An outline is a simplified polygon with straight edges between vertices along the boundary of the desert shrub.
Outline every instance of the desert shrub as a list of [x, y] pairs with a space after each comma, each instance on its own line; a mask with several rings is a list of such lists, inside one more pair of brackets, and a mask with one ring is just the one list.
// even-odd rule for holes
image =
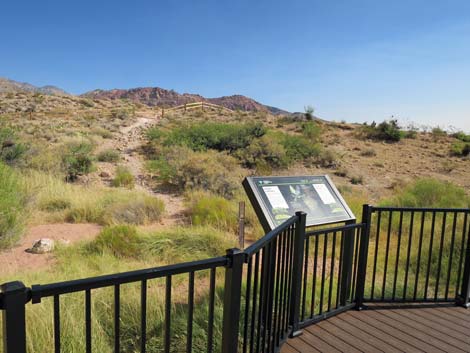
[[93, 145], [86, 141], [73, 141], [66, 144], [65, 149], [65, 153], [63, 156], [62, 161], [66, 174], [66, 178], [68, 181], [72, 181], [76, 180], [79, 175], [87, 174], [91, 171], [93, 163], [92, 154], [93, 149]]
[[362, 176], [353, 176], [350, 178], [350, 182], [354, 185], [363, 184], [364, 179], [363, 178]]
[[370, 148], [362, 150], [360, 154], [361, 156], [370, 157], [376, 156], [376, 152], [373, 148]]
[[2, 127], [4, 128], [0, 128], [0, 160], [7, 164], [12, 165], [18, 163], [23, 156], [24, 156], [28, 149], [26, 145], [20, 142], [15, 132], [11, 129], [7, 127]]
[[385, 141], [394, 142], [400, 141], [402, 137], [402, 133], [398, 124], [398, 120], [390, 120], [388, 121], [384, 121], [377, 125], [375, 122], [370, 125], [366, 125], [362, 126], [361, 130], [359, 135], [366, 138]]
[[113, 149], [108, 149], [100, 152], [97, 157], [98, 161], [103, 162], [107, 162], [114, 163], [120, 160], [120, 156], [119, 152]]
[[275, 169], [287, 167], [288, 163], [285, 147], [275, 140], [266, 135], [255, 140], [247, 147], [238, 151], [235, 155], [242, 163], [245, 167], [254, 168], [259, 172], [270, 172], [271, 169]]
[[[184, 145], [195, 151], [203, 151], [209, 149], [214, 149], [220, 151], [227, 151], [232, 152], [241, 148], [245, 148], [256, 138], [263, 136], [267, 132], [262, 124], [233, 124], [209, 122], [204, 122], [174, 129], [165, 136], [163, 144], [167, 146]], [[155, 137], [156, 131], [152, 129], [151, 136]]]
[[454, 142], [451, 147], [451, 154], [456, 156], [460, 156], [464, 157], [470, 155], [470, 143], [463, 142], [461, 141], [456, 141], [458, 142]]
[[302, 135], [306, 138], [313, 142], [316, 142], [319, 138], [321, 134], [321, 129], [319, 125], [316, 122], [312, 121], [302, 122], [301, 127]]
[[132, 199], [114, 203], [108, 206], [105, 211], [103, 217], [103, 222], [106, 224], [117, 224], [122, 223], [140, 225], [148, 224], [160, 221], [164, 213], [165, 209], [163, 201], [155, 197], [145, 195], [140, 197], [135, 197]]
[[100, 136], [105, 139], [111, 139], [113, 136], [112, 132], [106, 129], [99, 127], [92, 129], [92, 131], [91, 132], [96, 135]]
[[311, 158], [319, 156], [320, 150], [319, 145], [312, 143], [302, 136], [287, 134], [282, 134], [282, 136], [279, 136], [281, 145], [285, 148], [286, 152], [287, 162], [290, 164], [296, 161], [304, 161]]
[[41, 210], [50, 212], [61, 211], [71, 208], [72, 204], [70, 201], [62, 198], [54, 198], [49, 200], [48, 200], [41, 205], [40, 208]]
[[241, 170], [235, 158], [223, 153], [210, 150], [203, 152], [195, 152], [186, 147], [176, 147], [162, 149], [160, 158], [152, 161], [148, 164], [148, 168], [152, 171], [158, 173], [160, 181], [170, 186], [176, 187], [180, 191], [196, 189], [200, 189], [213, 192], [219, 195], [230, 198], [235, 194], [236, 190], [240, 188]]
[[234, 232], [237, 230], [238, 225], [237, 208], [237, 204], [226, 199], [220, 196], [210, 194], [209, 192], [198, 191], [187, 194], [187, 211], [193, 225], [208, 225], [216, 228]]
[[236, 245], [236, 239], [234, 235], [228, 234], [212, 227], [180, 227], [149, 234], [145, 240], [145, 247], [150, 254], [168, 262], [174, 263], [176, 259], [183, 261], [202, 259], [213, 256], [224, 254], [226, 250]]
[[104, 228], [100, 233], [95, 240], [92, 241], [87, 247], [90, 252], [99, 253], [109, 252], [114, 256], [120, 258], [125, 258], [138, 257], [141, 252], [140, 239], [135, 228], [128, 225], [118, 225]]
[[466, 134], [465, 133], [460, 131], [452, 135], [455, 138], [463, 142], [470, 142], [470, 135]]
[[447, 132], [441, 128], [440, 127], [436, 127], [432, 129], [431, 132], [432, 135], [435, 139], [447, 136]]
[[126, 119], [130, 118], [131, 114], [128, 110], [124, 109], [115, 109], [111, 111], [111, 117], [114, 119], [126, 120]]
[[0, 162], [0, 248], [4, 248], [13, 244], [21, 234], [25, 219], [26, 195], [24, 190], [18, 180], [18, 176], [7, 166]]
[[449, 182], [445, 182], [430, 178], [424, 178], [416, 181], [403, 189], [402, 191], [392, 198], [383, 202], [383, 204], [388, 206], [409, 207], [426, 207], [449, 208], [465, 208], [470, 206], [470, 199], [466, 194], [464, 189]]
[[115, 176], [111, 182], [111, 185], [115, 187], [121, 187], [134, 188], [135, 182], [134, 177], [129, 168], [122, 166], [117, 166]]

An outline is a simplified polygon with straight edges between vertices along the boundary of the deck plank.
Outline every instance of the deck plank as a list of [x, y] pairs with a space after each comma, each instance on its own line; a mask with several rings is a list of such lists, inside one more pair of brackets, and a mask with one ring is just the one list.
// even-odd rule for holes
[[349, 352], [353, 353], [362, 352], [372, 353], [379, 352], [405, 352], [416, 353], [427, 352], [432, 353], [444, 352], [455, 353], [470, 352], [470, 311], [459, 307], [447, 306], [382, 304], [380, 305], [370, 305], [369, 310], [357, 311], [352, 310], [324, 320], [314, 325], [304, 328], [302, 335], [287, 342], [281, 349], [281, 353]]

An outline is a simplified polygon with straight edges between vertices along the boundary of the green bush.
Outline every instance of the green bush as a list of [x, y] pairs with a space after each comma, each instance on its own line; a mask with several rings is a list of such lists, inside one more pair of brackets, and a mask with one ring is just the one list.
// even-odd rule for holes
[[449, 182], [445, 182], [430, 178], [424, 178], [426, 179], [421, 179], [406, 187], [394, 197], [388, 200], [384, 201], [383, 205], [402, 207], [426, 207], [449, 208], [465, 208], [470, 207], [470, 199], [466, 194], [464, 189]]
[[470, 143], [462, 142], [463, 141], [458, 141], [454, 143], [453, 143], [451, 147], [451, 154], [455, 155], [456, 156], [460, 156], [464, 157], [470, 155]]
[[18, 180], [18, 176], [7, 166], [0, 162], [0, 248], [4, 248], [13, 245], [17, 240], [21, 234], [25, 220], [26, 196], [24, 191]]
[[470, 142], [470, 135], [466, 134], [463, 132], [458, 132], [452, 135], [452, 136], [459, 140], [463, 142]]
[[133, 175], [129, 169], [129, 168], [123, 166], [119, 166], [116, 168], [116, 172], [115, 176], [111, 182], [111, 185], [115, 187], [121, 187], [134, 188], [135, 184], [134, 176]]
[[12, 165], [17, 163], [24, 156], [28, 149], [26, 145], [20, 142], [15, 132], [9, 128], [5, 127], [0, 129], [0, 160], [7, 164]]
[[210, 193], [198, 191], [187, 195], [188, 200], [187, 205], [187, 211], [193, 225], [207, 225], [212, 226], [218, 229], [222, 229], [228, 231], [235, 232], [238, 227], [237, 204], [226, 199], [220, 196], [212, 195]]
[[287, 167], [288, 163], [286, 151], [283, 145], [276, 140], [266, 135], [255, 140], [247, 147], [238, 151], [235, 155], [242, 163], [245, 167], [254, 168], [259, 172], [269, 173], [273, 168], [275, 169]]
[[95, 253], [101, 253], [108, 252], [119, 258], [127, 258], [138, 257], [141, 253], [141, 242], [136, 230], [135, 227], [124, 225], [118, 225], [104, 228], [94, 241], [92, 241], [88, 246], [88, 251]]
[[78, 142], [72, 142], [68, 143], [65, 147], [65, 154], [63, 155], [62, 162], [64, 166], [66, 173], [66, 178], [68, 181], [72, 181], [76, 180], [78, 176], [89, 173], [92, 169], [93, 162], [92, 155], [93, 147], [91, 143], [84, 141]]
[[440, 127], [436, 127], [432, 129], [431, 133], [434, 138], [439, 138], [447, 136], [447, 132], [441, 128]]
[[[246, 147], [255, 139], [264, 135], [266, 131], [262, 124], [235, 124], [208, 122], [204, 122], [174, 129], [165, 136], [163, 144], [167, 146], [182, 145], [186, 146], [195, 151], [203, 151], [209, 149], [214, 149], [220, 151], [227, 151], [232, 152]], [[150, 133], [150, 138], [154, 139], [159, 135], [154, 128]]]
[[360, 132], [360, 136], [371, 139], [380, 140], [391, 142], [395, 142], [400, 141], [403, 135], [402, 131], [401, 131], [397, 120], [391, 120], [389, 121], [384, 121], [377, 125], [375, 122], [370, 125], [364, 125]]
[[195, 152], [186, 147], [180, 147], [176, 146], [171, 148], [167, 148], [162, 151], [162, 155], [159, 159], [152, 161], [147, 165], [151, 172], [158, 172], [160, 181], [181, 191], [188, 190], [200, 189], [213, 192], [224, 197], [231, 198], [240, 187], [240, 181], [243, 173], [235, 158], [228, 155], [211, 150], [204, 152]]
[[280, 142], [286, 151], [286, 155], [288, 163], [290, 164], [295, 161], [304, 161], [308, 159], [313, 157], [317, 157], [320, 153], [320, 148], [317, 144], [313, 144], [304, 137], [300, 136], [287, 134], [283, 134], [280, 138]]
[[312, 142], [317, 142], [321, 134], [321, 129], [319, 125], [316, 122], [312, 121], [308, 121], [301, 124], [301, 128], [302, 134], [304, 137], [308, 139]]
[[103, 220], [105, 224], [117, 224], [122, 223], [138, 225], [144, 225], [160, 221], [164, 213], [165, 209], [163, 201], [155, 197], [149, 196], [142, 196], [144, 197], [139, 197], [129, 200], [116, 203], [107, 207], [103, 216]]
[[100, 152], [97, 157], [98, 161], [103, 162], [107, 162], [114, 163], [120, 160], [120, 156], [119, 152], [113, 149], [108, 149]]

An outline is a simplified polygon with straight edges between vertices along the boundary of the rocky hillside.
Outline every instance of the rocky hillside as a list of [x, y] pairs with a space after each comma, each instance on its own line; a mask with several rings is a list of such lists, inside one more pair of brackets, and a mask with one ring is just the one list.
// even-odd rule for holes
[[27, 92], [44, 94], [51, 95], [67, 95], [68, 93], [61, 89], [55, 86], [49, 85], [38, 87], [28, 83], [19, 82], [5, 78], [0, 78], [0, 93], [8, 93]]
[[207, 98], [197, 94], [178, 93], [173, 90], [168, 90], [157, 87], [146, 87], [142, 88], [124, 89], [102, 90], [95, 90], [81, 95], [84, 97], [96, 99], [109, 99], [113, 100], [120, 99], [127, 99], [133, 102], [140, 103], [151, 106], [157, 106], [172, 107], [188, 103], [203, 101], [220, 105], [233, 110], [237, 110], [259, 112], [268, 112], [272, 114], [289, 114], [285, 111], [274, 107], [264, 105], [252, 99], [242, 95], [236, 95], [213, 98]]

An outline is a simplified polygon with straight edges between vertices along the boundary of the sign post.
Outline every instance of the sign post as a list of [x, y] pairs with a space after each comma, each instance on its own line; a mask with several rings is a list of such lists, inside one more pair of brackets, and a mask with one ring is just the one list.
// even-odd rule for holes
[[306, 226], [312, 226], [354, 221], [355, 217], [329, 177], [325, 176], [283, 176], [247, 177], [243, 182], [244, 188], [265, 231], [269, 232], [299, 211], [307, 213]]

